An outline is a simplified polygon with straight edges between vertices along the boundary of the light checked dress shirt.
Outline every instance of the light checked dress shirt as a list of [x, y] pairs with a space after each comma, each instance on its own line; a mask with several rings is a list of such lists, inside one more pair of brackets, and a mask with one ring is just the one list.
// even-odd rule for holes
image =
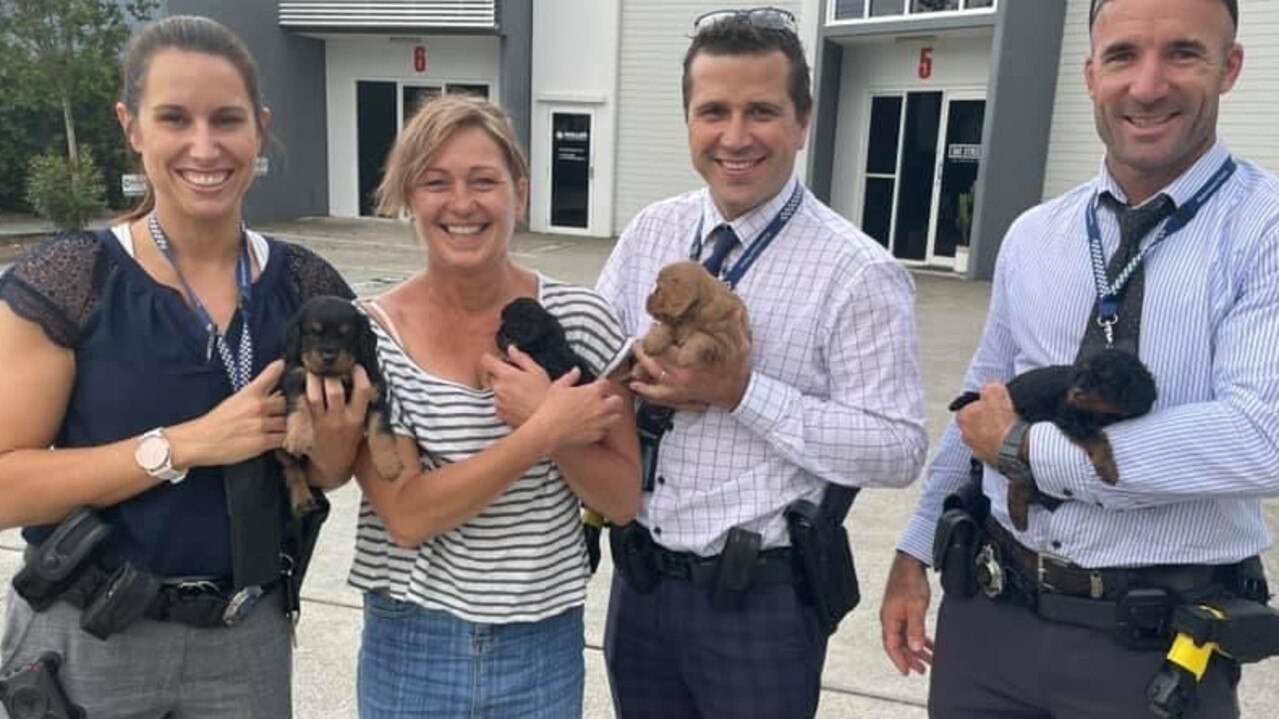
[[[721, 552], [726, 533], [736, 525], [762, 534], [765, 548], [789, 544], [782, 510], [799, 497], [819, 503], [828, 482], [851, 486], [900, 487], [910, 483], [921, 469], [927, 441], [918, 364], [912, 277], [883, 248], [805, 191], [797, 211], [735, 288], [747, 305], [752, 336], [752, 375], [741, 402], [734, 411], [676, 412], [673, 427], [661, 441], [654, 492], [645, 496], [638, 518], [665, 548], [707, 556]], [[662, 266], [688, 258], [700, 225], [703, 260], [711, 251], [707, 235], [724, 221], [705, 189], [653, 204], [640, 213], [625, 230], [601, 274], [597, 290], [615, 306], [625, 331], [641, 337], [653, 321], [643, 307]], [[741, 241], [724, 264], [728, 272], [785, 204], [797, 184], [794, 179], [775, 197], [730, 223]]]

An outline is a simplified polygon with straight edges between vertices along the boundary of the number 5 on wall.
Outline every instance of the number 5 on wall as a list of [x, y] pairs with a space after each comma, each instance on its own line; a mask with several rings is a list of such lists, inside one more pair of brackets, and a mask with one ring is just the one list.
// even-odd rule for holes
[[933, 69], [933, 49], [930, 45], [920, 48], [918, 67], [918, 75], [920, 79], [930, 79]]

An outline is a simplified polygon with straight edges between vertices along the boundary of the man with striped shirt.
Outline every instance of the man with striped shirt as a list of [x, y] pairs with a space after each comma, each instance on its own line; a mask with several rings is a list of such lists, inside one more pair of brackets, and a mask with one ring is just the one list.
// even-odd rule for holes
[[[1236, 0], [1098, 0], [1090, 15], [1091, 48], [1084, 74], [1106, 156], [1096, 179], [1027, 212], [1012, 225], [1000, 249], [987, 325], [963, 386], [982, 393], [946, 430], [916, 512], [901, 539], [881, 611], [885, 649], [902, 674], [932, 666], [931, 717], [1151, 717], [1146, 692], [1172, 642], [1164, 622], [1175, 604], [1228, 594], [1255, 599], [1265, 591], [1256, 556], [1271, 544], [1259, 502], [1279, 489], [1279, 181], [1250, 162], [1232, 157], [1215, 135], [1219, 99], [1239, 76], [1244, 52], [1235, 41], [1239, 13]], [[1087, 455], [1049, 422], [1027, 426], [1016, 417], [1003, 381], [1032, 368], [1069, 363], [1110, 342], [1136, 351], [1155, 376], [1159, 397], [1151, 414], [1106, 428], [1120, 477], [1115, 487], [1102, 482]], [[981, 485], [990, 506], [976, 560], [946, 562], [935, 651], [923, 628], [930, 593], [925, 575], [944, 498], [967, 482], [972, 455], [985, 464]], [[1198, 702], [1187, 717], [1238, 717], [1238, 664], [1215, 655], [1198, 687]], [[1031, 507], [1027, 531], [1014, 531], [1006, 506], [1009, 481], [1032, 482], [1050, 501]], [[1131, 217], [1161, 205], [1167, 220], [1128, 232]], [[951, 568], [974, 569], [980, 590], [967, 597]], [[1135, 257], [1114, 261], [1128, 243]]]
[[[832, 485], [903, 487], [917, 476], [926, 448], [913, 311], [914, 289], [910, 276], [885, 250], [815, 198], [793, 178], [795, 154], [804, 144], [812, 103], [807, 65], [788, 12], [766, 8], [713, 13], [700, 19], [684, 65], [684, 95], [690, 154], [708, 188], [655, 203], [639, 213], [622, 235], [599, 280], [598, 291], [613, 304], [626, 331], [639, 337], [652, 322], [644, 303], [662, 266], [692, 256], [731, 285], [749, 308], [749, 351], [724, 366], [680, 367], [667, 356], [638, 356], [646, 380], [633, 383], [634, 393], [648, 403], [675, 409], [672, 426], [663, 436], [635, 530], [654, 544], [659, 577], [655, 587], [632, 586], [634, 577], [614, 579], [604, 648], [618, 717], [805, 717], [816, 711], [828, 629], [796, 594], [784, 508], [799, 499], [819, 503]], [[731, 607], [714, 598], [721, 573], [745, 569], [750, 584]], [[747, 567], [722, 559], [728, 537], [756, 537], [760, 557]]]

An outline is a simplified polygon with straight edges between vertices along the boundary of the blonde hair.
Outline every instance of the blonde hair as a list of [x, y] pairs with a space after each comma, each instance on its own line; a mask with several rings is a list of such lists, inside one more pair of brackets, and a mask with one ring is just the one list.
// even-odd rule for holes
[[433, 98], [425, 102], [403, 129], [388, 156], [382, 181], [376, 191], [376, 208], [379, 215], [393, 216], [408, 208], [410, 191], [425, 178], [429, 163], [442, 146], [459, 130], [476, 127], [485, 131], [497, 144], [503, 153], [508, 171], [516, 184], [528, 178], [528, 162], [517, 138], [509, 115], [496, 104], [474, 95], [451, 94]]

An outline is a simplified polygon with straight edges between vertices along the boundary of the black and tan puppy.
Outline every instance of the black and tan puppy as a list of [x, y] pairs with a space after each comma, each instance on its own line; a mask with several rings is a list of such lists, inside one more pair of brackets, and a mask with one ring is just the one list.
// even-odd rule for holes
[[580, 371], [579, 385], [594, 381], [596, 377], [589, 367], [572, 348], [559, 321], [537, 301], [531, 298], [521, 297], [509, 302], [501, 312], [501, 322], [495, 337], [498, 346], [504, 354], [512, 344], [528, 355], [554, 380], [576, 366]]
[[[1075, 365], [1056, 365], [1035, 369], [1016, 376], [1006, 384], [1013, 406], [1021, 418], [1030, 423], [1048, 421], [1058, 426], [1066, 437], [1086, 451], [1100, 478], [1108, 484], [1115, 485], [1119, 478], [1111, 446], [1103, 428], [1118, 421], [1144, 415], [1151, 409], [1157, 395], [1155, 382], [1150, 372], [1137, 357], [1127, 352], [1111, 349], [1102, 351]], [[1042, 495], [1033, 487], [1009, 487], [1009, 511], [1020, 530], [1025, 528], [1026, 504], [1038, 503], [1053, 507], [1056, 501]], [[956, 411], [979, 398], [976, 392], [965, 392], [949, 404], [949, 410]]]
[[[552, 381], [576, 367], [581, 371], [577, 386], [594, 381], [596, 377], [587, 364], [572, 348], [558, 319], [533, 298], [517, 298], [506, 305], [501, 312], [501, 323], [495, 337], [496, 343], [504, 354], [512, 344], [541, 366]], [[604, 518], [592, 509], [583, 508], [583, 526], [591, 573], [597, 569], [601, 556], [600, 539]]]
[[667, 265], [659, 273], [655, 287], [646, 300], [646, 308], [649, 314], [660, 323], [652, 326], [641, 341], [646, 354], [655, 357], [671, 347], [675, 348], [675, 363], [683, 368], [694, 364], [711, 365], [734, 359], [740, 354], [739, 325], [746, 322], [746, 307], [740, 298], [726, 285], [714, 277], [699, 263], [687, 259]]
[[287, 427], [284, 445], [275, 453], [282, 464], [294, 516], [301, 516], [313, 508], [312, 493], [305, 476], [307, 457], [314, 445], [314, 429], [306, 394], [306, 377], [308, 372], [317, 376], [340, 378], [349, 395], [352, 385], [352, 370], [357, 363], [363, 366], [374, 390], [366, 418], [366, 437], [374, 464], [379, 475], [386, 479], [393, 479], [401, 473], [402, 465], [396, 454], [387, 411], [385, 385], [381, 377], [376, 358], [376, 338], [366, 317], [348, 300], [331, 296], [321, 296], [310, 299], [298, 310], [286, 334], [284, 355], [285, 369], [280, 388], [286, 400]]

